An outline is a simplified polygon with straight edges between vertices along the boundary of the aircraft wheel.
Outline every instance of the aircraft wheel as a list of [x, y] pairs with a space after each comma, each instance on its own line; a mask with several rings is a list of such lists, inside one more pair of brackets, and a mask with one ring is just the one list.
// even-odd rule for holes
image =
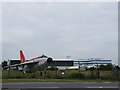
[[26, 66], [27, 68], [26, 64], [23, 69], [23, 73], [26, 73]]
[[23, 73], [26, 73], [26, 70], [23, 70]]

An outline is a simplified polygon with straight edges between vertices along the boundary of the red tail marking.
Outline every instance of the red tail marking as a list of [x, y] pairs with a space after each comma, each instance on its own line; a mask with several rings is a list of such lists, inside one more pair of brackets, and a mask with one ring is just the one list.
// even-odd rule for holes
[[26, 61], [25, 58], [25, 57], [22, 51], [20, 51], [20, 62], [23, 63]]

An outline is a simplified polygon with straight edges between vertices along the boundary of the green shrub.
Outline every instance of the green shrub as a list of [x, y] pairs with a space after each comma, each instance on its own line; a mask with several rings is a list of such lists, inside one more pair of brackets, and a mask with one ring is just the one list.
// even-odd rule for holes
[[2, 70], [2, 79], [17, 78], [22, 78], [22, 73], [19, 71], [10, 71], [10, 75], [9, 76], [9, 71], [7, 70]]
[[63, 79], [63, 77], [62, 76], [57, 74], [58, 75], [53, 75], [53, 77], [51, 78], [56, 79]]
[[52, 66], [48, 69], [52, 71], [58, 70], [59, 69], [55, 66]]
[[[18, 79], [22, 78], [26, 79], [39, 78], [55, 79], [94, 79], [109, 80], [118, 80], [118, 76], [120, 79], [120, 72], [116, 71], [95, 71], [97, 70], [93, 71], [94, 70], [90, 71], [83, 71], [85, 72], [75, 70], [73, 71], [68, 70], [64, 71], [46, 71], [46, 73], [45, 75], [43, 71], [43, 75], [41, 78], [40, 73], [40, 71], [38, 71], [34, 73], [27, 73], [23, 75], [23, 73], [19, 71], [10, 71], [10, 77], [9, 75], [9, 71], [7, 70], [3, 70], [2, 73], [2, 79], [11, 79], [9, 78], [14, 79]], [[63, 75], [62, 72], [65, 72]]]
[[118, 80], [119, 78], [119, 76], [116, 76], [116, 74], [112, 72], [108, 72], [110, 73], [107, 73], [101, 76], [101, 79], [104, 80]]
[[90, 79], [95, 79], [96, 77], [96, 75], [94, 71], [91, 71], [90, 75]]
[[106, 74], [102, 76], [101, 75], [101, 80], [113, 80], [113, 76], [110, 74]]
[[85, 78], [84, 74], [78, 71], [72, 71], [66, 75], [65, 78], [70, 79], [85, 79]]
[[100, 79], [100, 72], [99, 71], [95, 71], [91, 70], [92, 71], [89, 71], [88, 75], [86, 72], [85, 77], [87, 79]]

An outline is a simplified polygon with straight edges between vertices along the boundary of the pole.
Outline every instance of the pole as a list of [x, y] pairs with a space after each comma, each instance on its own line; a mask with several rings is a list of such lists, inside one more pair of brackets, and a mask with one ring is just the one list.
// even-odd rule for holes
[[57, 77], [57, 62], [55, 60], [55, 73]]
[[35, 78], [35, 70], [33, 73], [33, 78]]
[[78, 61], [79, 66], [78, 71], [79, 69], [79, 80], [80, 78], [80, 61]]
[[10, 60], [8, 58], [8, 78], [12, 77], [10, 75], [10, 68], [11, 70], [10, 65]]
[[10, 67], [9, 65], [8, 76], [9, 74], [9, 80], [11, 76], [10, 75]]
[[20, 67], [22, 67], [22, 73], [24, 79], [25, 77], [25, 73], [27, 72], [24, 72], [24, 65]]
[[98, 63], [96, 61], [97, 67], [97, 79], [101, 78], [98, 76], [100, 76], [99, 73], [98, 67]]

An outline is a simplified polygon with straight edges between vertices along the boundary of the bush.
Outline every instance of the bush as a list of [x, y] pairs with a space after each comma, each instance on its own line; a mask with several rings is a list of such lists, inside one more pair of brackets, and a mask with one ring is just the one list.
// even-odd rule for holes
[[63, 79], [63, 77], [57, 74], [58, 75], [53, 75], [53, 77], [51, 78], [56, 79]]
[[109, 74], [106, 74], [102, 76], [101, 77], [102, 80], [113, 80], [113, 78], [112, 74], [108, 73]]
[[[10, 71], [10, 77], [9, 75], [9, 71], [7, 70], [2, 70], [2, 79], [11, 79], [9, 78], [14, 79], [18, 79], [22, 78], [27, 79], [37, 78], [41, 78], [56, 79], [94, 79], [109, 80], [118, 80], [120, 77], [120, 71], [116, 70], [112, 71], [86, 71], [84, 72], [75, 70], [71, 71], [70, 70], [62, 71], [46, 71], [46, 72], [45, 74], [42, 70], [43, 74], [43, 76], [40, 75], [40, 71], [38, 71], [34, 73], [25, 73], [23, 76], [23, 73], [19, 71]], [[64, 74], [61, 73], [64, 72]]]
[[7, 70], [2, 70], [2, 79], [17, 78], [22, 78], [22, 73], [19, 71], [10, 71], [10, 75], [9, 76], [9, 71]]
[[85, 79], [84, 73], [83, 75], [81, 72], [77, 71], [70, 71], [72, 72], [68, 73], [69, 74], [65, 76], [65, 78], [72, 79]]
[[114, 73], [116, 72], [111, 72], [107, 73], [101, 76], [101, 79], [104, 80], [117, 80], [118, 81], [119, 80], [119, 76], [118, 72]]
[[48, 69], [52, 71], [58, 70], [59, 69], [55, 66], [52, 66]]
[[95, 71], [91, 70], [93, 71], [89, 71], [88, 75], [87, 72], [85, 75], [87, 80], [88, 79], [100, 79], [100, 71]]
[[90, 71], [88, 75], [86, 75], [86, 79], [96, 79], [96, 75], [94, 71]]

